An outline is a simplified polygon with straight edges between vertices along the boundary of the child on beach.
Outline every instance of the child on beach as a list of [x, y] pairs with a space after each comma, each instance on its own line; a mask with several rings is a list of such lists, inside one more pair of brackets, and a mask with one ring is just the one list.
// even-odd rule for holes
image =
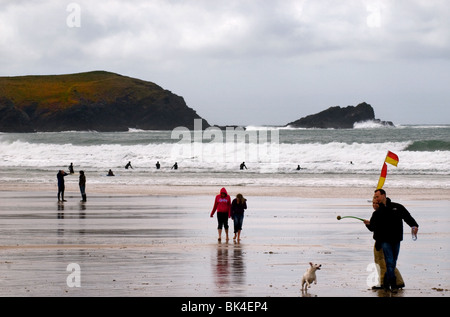
[[222, 188], [219, 195], [216, 196], [213, 208], [210, 215], [211, 219], [213, 217], [215, 212], [217, 211], [218, 229], [218, 241], [221, 241], [222, 230], [223, 226], [225, 228], [226, 238], [227, 242], [229, 240], [228, 231], [229, 226], [228, 223], [228, 219], [231, 214], [231, 199], [227, 192], [225, 188]]
[[242, 225], [244, 217], [244, 212], [247, 207], [246, 200], [243, 196], [240, 192], [232, 202], [231, 209], [231, 218], [233, 219], [234, 225], [234, 235], [233, 240], [237, 238], [237, 241], [240, 241], [240, 236], [242, 228]]

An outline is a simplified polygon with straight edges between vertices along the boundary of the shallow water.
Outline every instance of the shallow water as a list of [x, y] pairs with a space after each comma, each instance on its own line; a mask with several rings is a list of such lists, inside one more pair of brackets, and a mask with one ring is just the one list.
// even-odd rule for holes
[[[66, 195], [67, 202], [58, 205], [54, 192], [0, 192], [0, 296], [157, 296], [170, 297], [222, 296], [293, 297], [300, 296], [337, 297], [356, 296], [373, 297], [390, 295], [380, 291], [372, 291], [367, 282], [373, 272], [369, 270], [373, 260], [373, 244], [372, 235], [361, 222], [353, 219], [336, 220], [337, 215], [352, 215], [368, 219], [372, 213], [370, 203], [363, 199], [316, 199], [273, 197], [247, 197], [249, 208], [246, 214], [241, 242], [217, 240], [216, 220], [209, 217], [214, 197], [204, 196], [159, 196], [89, 195], [87, 204], [80, 203], [77, 195]], [[420, 225], [419, 238], [413, 243], [406, 225], [398, 265], [407, 287], [395, 296], [449, 296], [450, 282], [450, 234], [449, 201], [402, 201]], [[301, 277], [311, 261], [322, 264], [322, 270], [317, 272], [318, 282], [305, 293], [300, 292]], [[66, 280], [73, 272], [66, 267], [73, 263], [79, 264], [78, 278], [79, 288]]]

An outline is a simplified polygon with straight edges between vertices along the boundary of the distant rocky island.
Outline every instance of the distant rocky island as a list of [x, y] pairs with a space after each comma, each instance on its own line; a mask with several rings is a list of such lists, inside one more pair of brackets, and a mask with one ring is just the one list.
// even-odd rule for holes
[[[192, 108], [188, 107], [182, 97], [162, 88], [154, 83], [105, 71], [94, 71], [76, 74], [32, 76], [0, 77], [0, 132], [48, 132], [71, 131], [91, 131], [108, 132], [127, 131], [131, 128], [145, 130], [171, 130], [181, 126], [194, 130], [194, 119], [201, 119], [203, 130], [211, 126], [207, 121], [199, 116]], [[287, 124], [286, 126], [302, 128], [323, 128], [346, 129], [353, 128], [355, 123], [369, 121], [388, 126], [394, 126], [392, 122], [375, 119], [374, 109], [368, 104], [364, 102], [356, 106], [349, 106], [342, 108], [338, 106], [332, 107], [319, 113], [307, 116]]]
[[180, 126], [194, 129], [194, 119], [202, 119], [202, 127], [206, 128], [210, 126], [207, 121], [203, 119], [191, 108], [187, 106], [183, 98], [153, 83], [104, 71], [93, 71], [84, 73], [61, 75], [5, 77], [0, 77], [0, 132], [48, 132], [71, 131], [126, 131], [130, 128], [146, 130], [170, 130]]
[[375, 118], [374, 110], [371, 105], [364, 102], [354, 106], [341, 107], [337, 106], [331, 107], [319, 113], [307, 116], [287, 124], [286, 126], [297, 128], [307, 128], [340, 129], [349, 129], [353, 128], [355, 123], [371, 121], [387, 126], [395, 126], [391, 121], [384, 121]]

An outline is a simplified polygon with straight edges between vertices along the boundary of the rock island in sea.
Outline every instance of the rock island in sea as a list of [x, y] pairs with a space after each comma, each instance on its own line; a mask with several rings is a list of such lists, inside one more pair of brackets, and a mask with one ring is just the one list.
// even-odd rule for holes
[[328, 109], [318, 113], [304, 117], [287, 124], [286, 126], [297, 128], [321, 128], [328, 129], [326, 128], [341, 129], [349, 129], [353, 128], [355, 123], [368, 121], [372, 121], [387, 126], [394, 126], [392, 122], [388, 121], [384, 121], [375, 118], [375, 114], [374, 110], [370, 104], [364, 102], [354, 106], [350, 106], [344, 107], [336, 106], [328, 108]]

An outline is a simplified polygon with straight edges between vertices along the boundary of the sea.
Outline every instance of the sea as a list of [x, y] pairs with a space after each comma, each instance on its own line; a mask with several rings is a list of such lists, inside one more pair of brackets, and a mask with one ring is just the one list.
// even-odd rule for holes
[[[353, 129], [304, 129], [300, 128], [256, 126], [219, 128], [213, 127], [207, 129], [197, 128], [191, 130], [181, 127], [168, 131], [149, 131], [130, 129], [126, 132], [68, 131], [64, 132], [0, 133], [0, 182], [9, 183], [56, 184], [56, 175], [59, 170], [69, 171], [68, 167], [72, 162], [75, 172], [72, 182], [76, 183], [78, 172], [84, 170], [88, 186], [100, 186], [104, 184], [117, 184], [125, 186], [141, 185], [240, 186], [376, 187], [388, 151], [395, 153], [400, 160], [397, 166], [389, 165], [384, 187], [397, 188], [427, 188], [450, 189], [450, 125], [399, 125], [387, 127], [374, 122], [356, 123]], [[115, 173], [114, 178], [106, 175], [110, 169]], [[129, 161], [132, 168], [124, 169]], [[158, 161], [161, 169], [155, 168]], [[176, 162], [179, 169], [173, 168]], [[240, 169], [242, 162], [246, 167]]]

